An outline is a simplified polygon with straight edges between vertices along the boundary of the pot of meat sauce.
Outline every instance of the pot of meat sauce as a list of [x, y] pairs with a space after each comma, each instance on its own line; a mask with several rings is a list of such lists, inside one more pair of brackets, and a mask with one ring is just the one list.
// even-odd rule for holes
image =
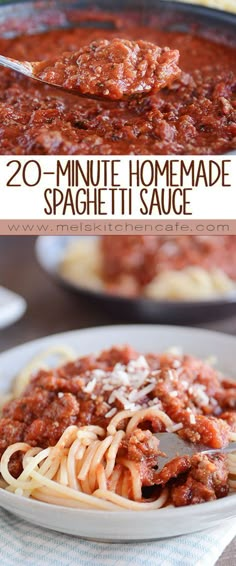
[[236, 153], [236, 15], [198, 6], [158, 0], [143, 1], [99, 0], [75, 2], [52, 1], [5, 3], [0, 8], [0, 54], [23, 60], [38, 61], [61, 55], [65, 51], [73, 51], [95, 40], [118, 38], [149, 41], [160, 46], [180, 50], [179, 65], [182, 71], [180, 77], [170, 85], [155, 94], [113, 102], [82, 99], [74, 95], [64, 93], [0, 67], [0, 154], [40, 154], [93, 155], [146, 154], [161, 155], [215, 154]]

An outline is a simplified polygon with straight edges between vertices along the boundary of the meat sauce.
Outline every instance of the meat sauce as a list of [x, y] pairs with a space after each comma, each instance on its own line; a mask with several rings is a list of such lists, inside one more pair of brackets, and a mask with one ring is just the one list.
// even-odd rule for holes
[[[106, 236], [101, 239], [102, 271], [108, 290], [116, 292], [124, 288], [131, 289], [135, 295], [141, 293], [144, 286], [153, 280], [155, 276], [165, 270], [181, 270], [189, 266], [200, 266], [206, 270], [220, 269], [232, 280], [236, 281], [236, 236], [186, 236], [182, 237], [146, 236]], [[132, 285], [128, 280], [132, 277]]]
[[[236, 429], [236, 383], [221, 376], [206, 363], [187, 355], [161, 354], [148, 354], [144, 358], [128, 346], [114, 347], [96, 356], [92, 355], [79, 359], [55, 370], [41, 370], [34, 376], [20, 398], [10, 401], [4, 406], [0, 423], [0, 456], [10, 444], [20, 441], [43, 448], [54, 445], [68, 426], [74, 424], [79, 425], [95, 424], [106, 428], [112, 417], [118, 411], [132, 407], [137, 410], [158, 405], [175, 423], [181, 424], [178, 434], [187, 439], [202, 443], [213, 448], [219, 448], [228, 444], [231, 432]], [[143, 422], [142, 427], [133, 431], [120, 448], [120, 455], [135, 461], [140, 469], [143, 489], [154, 490], [167, 484], [170, 489], [172, 502], [177, 506], [211, 500], [226, 495], [228, 491], [228, 472], [224, 455], [211, 457], [200, 455], [177, 457], [165, 465], [159, 473], [157, 466], [161, 448], [153, 432], [163, 431], [164, 424], [156, 417], [150, 417], [150, 422]], [[139, 389], [136, 403], [131, 379], [135, 372], [145, 371], [142, 385], [144, 392], [142, 396]], [[17, 477], [21, 470], [20, 453], [12, 457], [10, 464], [11, 472]], [[120, 379], [120, 369], [126, 373], [126, 383]], [[147, 385], [153, 384], [152, 391], [146, 392]], [[130, 406], [131, 396], [133, 400]]]
[[180, 77], [158, 93], [141, 98], [110, 103], [106, 101], [83, 100], [73, 95], [59, 92], [5, 69], [0, 68], [0, 154], [124, 154], [220, 154], [236, 148], [236, 106], [235, 96], [236, 74], [236, 48], [211, 32], [211, 37], [200, 37], [191, 33], [169, 32], [158, 28], [156, 20], [145, 26], [124, 17], [117, 21], [113, 15], [114, 29], [102, 29], [101, 20], [99, 29], [95, 27], [54, 30], [39, 34], [0, 39], [0, 52], [4, 55], [22, 60], [41, 61], [60, 57], [65, 52], [77, 52], [87, 44], [105, 39], [110, 42], [115, 38], [127, 41], [148, 41], [163, 48], [167, 46], [172, 50], [180, 52], [179, 65], [182, 71]]
[[115, 38], [110, 41], [101, 39], [81, 48], [78, 52], [69, 52], [54, 60], [33, 64], [33, 74], [47, 82], [56, 84], [75, 91], [79, 94], [113, 100], [117, 100], [139, 94], [158, 92], [161, 89], [173, 83], [175, 79], [179, 77], [181, 72], [178, 66], [179, 52], [165, 48], [160, 48], [152, 43], [141, 40], [137, 42]]

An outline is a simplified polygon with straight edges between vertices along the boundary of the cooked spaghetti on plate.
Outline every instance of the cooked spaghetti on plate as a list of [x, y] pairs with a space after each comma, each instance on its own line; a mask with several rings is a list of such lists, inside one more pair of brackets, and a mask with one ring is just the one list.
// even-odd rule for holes
[[202, 300], [213, 299], [236, 293], [236, 237], [232, 236], [141, 236], [106, 236], [97, 239], [79, 238], [69, 244], [59, 267], [59, 272], [63, 278], [73, 283], [95, 291], [103, 291], [116, 295], [131, 297], [144, 297], [155, 300]]
[[[81, 508], [113, 510], [153, 510], [169, 505], [176, 507], [210, 501], [224, 497], [236, 487], [236, 456], [219, 454], [209, 456], [197, 453], [198, 443], [216, 449], [223, 447], [236, 438], [236, 383], [220, 374], [208, 363], [194, 357], [172, 351], [158, 354], [154, 353], [144, 355], [127, 346], [115, 346], [108, 350], [71, 360], [71, 351], [59, 348], [58, 352], [64, 359], [64, 364], [55, 369], [37, 369], [44, 361], [38, 358], [21, 372], [17, 378], [12, 393], [12, 398], [3, 405], [0, 421], [0, 453], [1, 487], [19, 495], [58, 505]], [[154, 433], [170, 431], [196, 444], [196, 454], [192, 456], [178, 456], [166, 463], [159, 472], [158, 465], [163, 455], [161, 443]]]

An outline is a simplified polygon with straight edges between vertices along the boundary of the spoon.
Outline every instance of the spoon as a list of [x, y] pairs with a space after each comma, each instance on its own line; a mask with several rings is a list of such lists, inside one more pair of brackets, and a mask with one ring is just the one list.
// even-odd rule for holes
[[43, 84], [63, 91], [68, 93], [75, 94], [81, 97], [86, 98], [98, 100], [104, 100], [103, 97], [97, 96], [90, 94], [81, 93], [76, 89], [69, 89], [60, 85], [55, 83], [49, 82], [37, 76], [34, 72], [34, 66], [38, 65], [38, 62], [18, 61], [18, 60], [0, 55], [0, 66], [4, 67], [17, 72], [28, 77], [29, 78], [38, 81]]
[[39, 62], [20, 61], [0, 55], [0, 65], [4, 66], [43, 83], [83, 97], [101, 100], [116, 101], [154, 93], [168, 86], [180, 76], [180, 70], [178, 66], [179, 54], [178, 50], [172, 50], [167, 47], [162, 48], [152, 43], [140, 40], [134, 41], [118, 38], [114, 38], [110, 40], [96, 40], [74, 52], [66, 52], [51, 60], [50, 59]]
[[225, 447], [217, 449], [208, 448], [204, 445], [200, 444], [194, 444], [183, 439], [176, 433], [166, 432], [155, 434], [155, 435], [160, 441], [160, 450], [165, 453], [165, 456], [161, 456], [158, 460], [158, 472], [162, 470], [166, 463], [175, 458], [179, 456], [187, 455], [192, 456], [197, 453], [209, 455], [219, 454], [224, 453], [231, 453], [236, 451], [236, 442], [231, 442]]

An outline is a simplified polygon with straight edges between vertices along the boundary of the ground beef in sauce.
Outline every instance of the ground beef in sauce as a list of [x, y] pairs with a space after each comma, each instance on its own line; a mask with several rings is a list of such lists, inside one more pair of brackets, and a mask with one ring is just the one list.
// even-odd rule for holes
[[156, 485], [165, 485], [171, 480], [175, 479], [186, 472], [188, 472], [191, 468], [191, 458], [188, 456], [184, 456], [180, 457], [177, 457], [172, 460], [166, 464], [160, 472], [156, 471], [154, 479]]
[[236, 64], [235, 47], [227, 44], [227, 40], [211, 33], [211, 37], [199, 37], [195, 34], [169, 31], [159, 28], [156, 19], [148, 25], [139, 25], [138, 18], [119, 17], [117, 23], [115, 17], [111, 16], [115, 29], [79, 28], [55, 30], [39, 34], [12, 38], [1, 38], [0, 51], [4, 55], [22, 60], [41, 61], [58, 56], [67, 51], [74, 52], [86, 45], [105, 37], [109, 41], [115, 38], [131, 41], [147, 41], [180, 52], [181, 76], [170, 86], [153, 95], [148, 95], [139, 100], [121, 101], [116, 103], [89, 101], [51, 89], [8, 70], [0, 68], [0, 154], [63, 154], [67, 155], [92, 154], [118, 155], [124, 154], [220, 154], [236, 148], [236, 109], [235, 104]]
[[178, 485], [178, 481], [173, 482], [173, 486], [171, 489], [171, 497], [175, 506], [180, 506], [204, 502], [214, 500], [225, 496], [229, 493], [228, 480], [228, 470], [225, 455], [211, 456], [196, 454], [191, 459], [191, 469], [184, 481]]
[[184, 426], [182, 430], [179, 433], [181, 437], [194, 443], [201, 442], [204, 444], [208, 444], [209, 440], [212, 447], [216, 449], [222, 446], [227, 445], [230, 430], [230, 426], [223, 420], [219, 418], [215, 418], [211, 416], [207, 417], [202, 415], [196, 415], [195, 419], [195, 423], [192, 423], [191, 426]]
[[152, 434], [150, 430], [135, 429], [129, 438], [122, 442], [121, 452], [123, 448], [127, 454], [128, 458], [134, 461], [139, 462], [145, 459], [152, 463], [152, 467], [156, 465], [158, 457], [161, 453], [159, 449], [159, 440]]
[[[141, 293], [145, 285], [152, 281], [156, 275], [166, 270], [181, 270], [190, 266], [199, 266], [207, 270], [220, 269], [231, 279], [236, 281], [236, 236], [174, 236], [121, 236], [106, 236], [101, 239], [102, 274], [108, 291], [113, 292], [126, 292], [134, 295]], [[228, 402], [227, 394], [224, 390], [222, 401], [226, 408], [230, 406]], [[236, 390], [234, 389], [233, 397], [236, 398]]]
[[[143, 373], [142, 390], [153, 382], [153, 390], [140, 396], [140, 388], [138, 392], [138, 400], [135, 405], [136, 409], [156, 406], [167, 414], [174, 422], [183, 424], [177, 433], [196, 442], [200, 442], [210, 447], [220, 447], [228, 444], [231, 430], [235, 430], [235, 409], [225, 412], [221, 405], [222, 394], [228, 391], [229, 404], [231, 399], [232, 383], [227, 377], [221, 377], [217, 371], [201, 360], [187, 355], [163, 354], [147, 354], [144, 358], [128, 346], [114, 347], [99, 354], [80, 358], [54, 370], [40, 370], [32, 379], [20, 398], [10, 401], [4, 406], [0, 420], [0, 456], [11, 443], [24, 441], [33, 446], [45, 447], [55, 445], [65, 429], [71, 424], [82, 425], [90, 423], [106, 427], [114, 414], [130, 403], [130, 394], [134, 394], [132, 379], [136, 371]], [[228, 473], [224, 456], [209, 456], [196, 454], [192, 457], [184, 456], [175, 458], [158, 471], [158, 460], [162, 455], [160, 441], [152, 434], [166, 429], [157, 417], [150, 416], [149, 420], [144, 422], [121, 442], [118, 457], [133, 460], [141, 478], [143, 490], [155, 491], [167, 485], [170, 490], [172, 503], [177, 506], [212, 500], [228, 494]], [[10, 462], [10, 470], [16, 478], [21, 470], [21, 453], [16, 453]], [[193, 387], [204, 390], [206, 404], [199, 406], [196, 398], [191, 392]], [[127, 385], [120, 377], [120, 369], [127, 374]]]
[[34, 64], [33, 69], [34, 74], [47, 82], [56, 84], [75, 91], [79, 93], [107, 99], [116, 100], [142, 93], [154, 93], [174, 82], [180, 76], [181, 72], [178, 66], [179, 52], [165, 48], [160, 48], [152, 43], [140, 40], [136, 42], [123, 39], [115, 38], [110, 41], [101, 39], [83, 47], [79, 51], [72, 53], [68, 52], [53, 60]]

